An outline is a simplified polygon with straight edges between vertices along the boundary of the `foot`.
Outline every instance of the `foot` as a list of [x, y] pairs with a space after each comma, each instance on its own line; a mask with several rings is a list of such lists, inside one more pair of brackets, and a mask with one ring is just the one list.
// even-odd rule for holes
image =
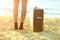
[[18, 29], [18, 25], [16, 21], [14, 24], [15, 31], [16, 30]]
[[23, 27], [23, 22], [21, 22], [19, 29], [21, 29], [22, 31]]

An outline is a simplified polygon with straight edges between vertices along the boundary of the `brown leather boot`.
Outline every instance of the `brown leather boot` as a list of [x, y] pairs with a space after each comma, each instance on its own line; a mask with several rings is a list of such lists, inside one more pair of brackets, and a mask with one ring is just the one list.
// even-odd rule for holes
[[18, 23], [16, 22], [15, 21], [14, 26], [15, 30], [19, 29], [18, 28]]
[[23, 27], [23, 22], [21, 22], [19, 29], [21, 29], [22, 31]]

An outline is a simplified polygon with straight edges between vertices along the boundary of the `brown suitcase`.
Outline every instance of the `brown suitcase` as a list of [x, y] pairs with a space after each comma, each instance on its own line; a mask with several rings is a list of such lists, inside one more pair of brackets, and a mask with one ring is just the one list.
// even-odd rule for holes
[[31, 18], [31, 22], [30, 22], [32, 29], [33, 32], [42, 32], [43, 30], [43, 18], [44, 14], [43, 9], [41, 9], [35, 8], [33, 13], [31, 17], [29, 18]]

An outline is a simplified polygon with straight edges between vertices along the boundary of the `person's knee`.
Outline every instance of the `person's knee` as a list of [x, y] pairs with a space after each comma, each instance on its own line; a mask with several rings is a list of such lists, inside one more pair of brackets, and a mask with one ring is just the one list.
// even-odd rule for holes
[[18, 4], [20, 0], [14, 0], [14, 3], [17, 4]]
[[22, 3], [26, 4], [27, 2], [27, 0], [22, 0]]

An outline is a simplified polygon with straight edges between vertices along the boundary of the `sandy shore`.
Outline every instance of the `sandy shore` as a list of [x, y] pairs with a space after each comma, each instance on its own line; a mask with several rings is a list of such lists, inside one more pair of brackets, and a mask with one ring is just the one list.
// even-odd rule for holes
[[[24, 23], [24, 28], [26, 29], [22, 30], [14, 30], [14, 24], [13, 26], [14, 20], [13, 22], [13, 17], [3, 16], [5, 17], [1, 16], [0, 17], [0, 40], [60, 40], [60, 18], [44, 18], [44, 31], [42, 32], [32, 32], [31, 29], [29, 22], [30, 21], [29, 17], [26, 17], [26, 19]], [[18, 26], [20, 23], [20, 18], [18, 18]]]

